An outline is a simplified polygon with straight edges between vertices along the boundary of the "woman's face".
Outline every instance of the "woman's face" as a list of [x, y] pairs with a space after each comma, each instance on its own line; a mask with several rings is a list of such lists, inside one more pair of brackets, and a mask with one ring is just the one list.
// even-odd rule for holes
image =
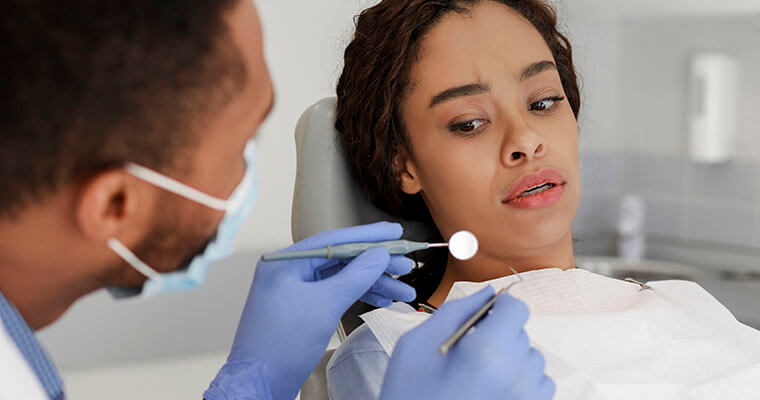
[[411, 154], [405, 161], [406, 172], [401, 177], [403, 190], [408, 193], [421, 193], [442, 235], [447, 238], [457, 230], [466, 229], [475, 233], [480, 242], [479, 256], [505, 261], [530, 260], [563, 243], [571, 243], [571, 225], [579, 201], [580, 189], [578, 162], [577, 123], [564, 91], [549, 48], [538, 31], [518, 13], [496, 2], [483, 1], [466, 14], [448, 13], [423, 40], [419, 56], [412, 68], [410, 84], [402, 108], [402, 116], [410, 139]]

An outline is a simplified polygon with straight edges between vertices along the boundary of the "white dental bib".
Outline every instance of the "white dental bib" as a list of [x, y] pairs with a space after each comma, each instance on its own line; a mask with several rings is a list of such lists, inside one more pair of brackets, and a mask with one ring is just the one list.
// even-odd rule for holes
[[[642, 289], [639, 285], [599, 275], [580, 269], [563, 270], [552, 268], [521, 273], [525, 281], [510, 288], [510, 294], [524, 301], [532, 312], [525, 328], [534, 347], [541, 351], [546, 360], [546, 372], [557, 384], [556, 400], [581, 399], [700, 399], [760, 399], [760, 332], [738, 322], [730, 312], [696, 283], [676, 280], [649, 282], [650, 289]], [[399, 311], [399, 306], [366, 312], [362, 317], [389, 356], [400, 336], [428, 318], [426, 313]], [[468, 296], [488, 284], [498, 290], [516, 280], [515, 275], [481, 283], [456, 282], [450, 292], [446, 301]]]

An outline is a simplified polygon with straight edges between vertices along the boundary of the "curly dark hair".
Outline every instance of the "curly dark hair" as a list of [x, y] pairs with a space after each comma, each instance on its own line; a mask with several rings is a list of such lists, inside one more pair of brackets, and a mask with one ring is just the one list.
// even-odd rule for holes
[[[408, 195], [401, 190], [400, 176], [403, 171], [399, 162], [399, 155], [410, 152], [409, 138], [404, 126], [401, 109], [410, 81], [410, 71], [426, 34], [449, 12], [465, 13], [482, 0], [383, 0], [378, 4], [365, 10], [356, 18], [356, 30], [353, 39], [345, 50], [343, 70], [337, 85], [337, 103], [335, 127], [339, 131], [342, 148], [352, 173], [367, 197], [378, 208], [396, 217], [433, 223], [432, 218], [420, 194]], [[529, 21], [541, 34], [551, 51], [568, 101], [577, 119], [580, 108], [580, 94], [569, 40], [557, 29], [557, 16], [553, 7], [542, 0], [492, 0], [504, 5], [516, 11]], [[419, 281], [425, 281], [426, 288], [417, 287], [420, 299], [425, 299], [437, 285], [443, 273], [442, 268], [417, 271]], [[445, 261], [444, 254], [427, 263], [438, 264]]]

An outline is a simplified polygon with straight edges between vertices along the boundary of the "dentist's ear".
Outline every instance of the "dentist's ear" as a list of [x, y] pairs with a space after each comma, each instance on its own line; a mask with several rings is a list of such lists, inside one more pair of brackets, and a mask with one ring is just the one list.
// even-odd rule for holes
[[398, 154], [394, 157], [393, 164], [394, 172], [396, 172], [396, 176], [400, 176], [401, 188], [406, 194], [416, 194], [420, 192], [422, 188], [417, 172], [417, 167], [411, 157]]
[[94, 241], [103, 241], [116, 236], [130, 228], [144, 227], [150, 220], [150, 204], [155, 201], [155, 191], [148, 185], [121, 169], [99, 173], [85, 182], [75, 200], [74, 206], [77, 226], [83, 235]]

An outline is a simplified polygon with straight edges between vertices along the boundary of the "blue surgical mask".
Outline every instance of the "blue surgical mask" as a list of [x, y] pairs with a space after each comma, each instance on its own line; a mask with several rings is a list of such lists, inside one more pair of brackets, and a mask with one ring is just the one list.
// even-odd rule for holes
[[244, 154], [246, 170], [241, 181], [227, 200], [216, 198], [150, 169], [131, 163], [125, 167], [130, 174], [163, 189], [213, 209], [225, 211], [225, 214], [217, 229], [216, 235], [201, 254], [196, 255], [185, 266], [174, 272], [160, 273], [142, 261], [116, 238], [109, 239], [107, 245], [137, 271], [148, 278], [141, 288], [131, 288], [111, 287], [107, 290], [117, 299], [138, 296], [144, 298], [166, 293], [191, 289], [201, 285], [206, 276], [209, 263], [226, 257], [234, 253], [234, 241], [242, 224], [251, 211], [258, 197], [255, 170], [255, 143], [251, 141], [247, 144]]

